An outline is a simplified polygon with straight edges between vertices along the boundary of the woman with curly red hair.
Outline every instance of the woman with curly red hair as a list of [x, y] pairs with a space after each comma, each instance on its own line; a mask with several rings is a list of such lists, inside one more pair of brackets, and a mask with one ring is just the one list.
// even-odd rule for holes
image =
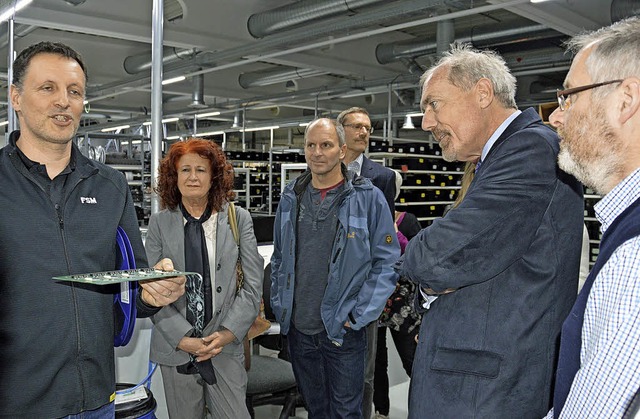
[[[234, 198], [233, 185], [233, 169], [219, 146], [211, 141], [195, 139], [174, 143], [160, 165], [157, 190], [163, 210], [151, 216], [145, 245], [149, 262], [171, 257], [176, 269], [199, 273], [187, 277], [187, 290], [182, 297], [153, 316], [154, 328], [151, 341], [150, 360], [159, 364], [161, 368], [168, 410], [171, 418], [186, 418], [201, 419], [210, 415], [216, 418], [250, 418], [245, 401], [247, 377], [244, 365], [243, 339], [258, 313], [263, 281], [263, 260], [258, 251], [250, 214], [242, 208], [236, 208], [240, 246], [236, 245], [230, 226], [228, 214], [229, 202]], [[240, 255], [244, 274], [244, 284], [236, 291], [236, 263]]]

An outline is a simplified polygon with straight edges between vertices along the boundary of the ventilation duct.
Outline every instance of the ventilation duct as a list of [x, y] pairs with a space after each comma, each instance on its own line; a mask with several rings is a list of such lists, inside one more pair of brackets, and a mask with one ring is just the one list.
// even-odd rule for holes
[[443, 20], [437, 22], [436, 35], [436, 53], [438, 56], [444, 53], [450, 49], [450, 45], [455, 41], [455, 35], [454, 24], [452, 20]]
[[293, 4], [289, 4], [264, 12], [251, 15], [248, 20], [247, 24], [247, 28], [250, 34], [256, 38], [261, 38], [276, 33], [281, 32], [296, 26], [312, 21], [344, 14], [353, 14], [355, 9], [386, 2], [382, 0], [301, 0]]
[[193, 87], [192, 98], [192, 103], [188, 105], [191, 108], [206, 108], [207, 106], [204, 101], [204, 74], [200, 74], [193, 77], [192, 80]]
[[328, 74], [328, 72], [326, 71], [311, 69], [300, 69], [296, 68], [292, 69], [278, 69], [272, 70], [239, 74], [238, 81], [241, 87], [245, 89], [262, 86], [270, 85], [278, 83], [284, 83], [288, 81], [311, 77]]
[[[144, 71], [150, 71], [152, 64], [152, 52], [151, 51], [140, 54], [126, 57], [123, 64], [124, 70], [129, 74], [134, 75]], [[189, 49], [178, 49], [170, 47], [165, 47], [163, 50], [163, 56], [162, 61], [164, 66], [165, 65], [182, 60], [192, 60], [196, 55], [196, 51]]]
[[636, 16], [640, 16], [640, 3], [636, 0], [612, 0], [611, 7], [611, 17], [612, 23], [629, 17]]
[[244, 114], [242, 110], [236, 110], [234, 115], [233, 122], [231, 128], [236, 129], [240, 129], [243, 127], [244, 121]]
[[163, 0], [163, 15], [165, 20], [169, 22], [174, 22], [174, 21], [182, 19], [184, 15], [184, 11], [183, 6], [179, 0]]
[[[469, 42], [478, 48], [483, 48], [516, 41], [521, 42], [558, 36], [557, 32], [549, 29], [543, 25], [531, 25], [529, 26], [519, 27], [499, 31], [479, 33], [458, 37], [456, 41], [463, 42]], [[408, 42], [388, 43], [380, 43], [376, 48], [376, 58], [380, 64], [386, 64], [394, 62], [404, 57], [416, 57], [431, 54], [437, 51], [438, 47], [438, 42], [426, 42], [422, 39]], [[444, 26], [442, 31], [446, 33]], [[440, 31], [440, 25], [437, 30]]]
[[403, 57], [399, 59], [399, 61], [406, 66], [409, 71], [410, 74], [415, 75], [421, 75], [425, 70], [416, 60], [412, 58]]
[[537, 68], [552, 68], [570, 62], [571, 56], [570, 58], [560, 46], [555, 48], [544, 48], [536, 50], [532, 50], [520, 53], [515, 53], [503, 54], [503, 57], [507, 65], [511, 70], [512, 72]]

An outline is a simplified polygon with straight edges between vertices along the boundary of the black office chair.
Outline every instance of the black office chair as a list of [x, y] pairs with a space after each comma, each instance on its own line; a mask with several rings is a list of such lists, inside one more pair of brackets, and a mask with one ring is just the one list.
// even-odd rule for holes
[[[259, 354], [259, 347], [263, 341], [268, 349], [282, 349], [271, 346], [270, 342], [278, 342], [282, 345], [282, 335], [265, 335], [254, 338], [254, 352], [251, 356], [251, 366], [248, 372], [247, 397], [247, 406], [252, 418], [254, 417], [254, 407], [265, 405], [283, 405], [279, 418], [286, 419], [295, 415], [296, 407], [303, 406], [302, 399], [298, 392], [296, 383], [291, 364], [287, 360]], [[265, 315], [268, 320], [276, 321], [269, 304], [270, 292], [270, 280], [271, 268], [270, 263], [265, 269], [265, 281], [263, 287], [263, 295], [265, 307]]]

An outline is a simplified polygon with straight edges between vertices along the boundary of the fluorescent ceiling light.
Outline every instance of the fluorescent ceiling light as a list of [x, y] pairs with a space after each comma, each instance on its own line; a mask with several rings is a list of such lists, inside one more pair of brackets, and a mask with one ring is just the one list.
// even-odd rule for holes
[[548, 0], [530, 0], [531, 3], [541, 3], [546, 1], [550, 1]]
[[248, 128], [244, 129], [245, 132], [249, 132], [265, 130], [277, 129], [280, 127], [276, 125], [277, 126], [268, 126], [262, 127]]
[[[175, 122], [179, 121], [180, 118], [176, 117], [170, 117], [172, 118], [167, 118], [162, 120], [161, 123], [168, 123]], [[152, 125], [152, 123], [151, 121], [147, 121], [143, 123], [143, 126], [148, 126]]]
[[301, 122], [303, 123], [299, 123], [300, 128], [301, 127], [305, 127], [309, 125], [311, 123], [307, 122]]
[[185, 80], [187, 78], [184, 76], [180, 76], [176, 77], [168, 79], [162, 81], [162, 86], [175, 83]]
[[123, 126], [119, 126], [107, 128], [102, 129], [101, 132], [109, 132], [122, 130], [130, 128], [130, 125], [121, 125]]
[[421, 112], [417, 112], [415, 113], [409, 113], [405, 116], [412, 117], [423, 117], [423, 113]]
[[180, 139], [180, 136], [178, 135], [174, 136], [169, 136], [165, 138], [168, 140], [175, 140]]
[[10, 1], [2, 1], [2, 8], [0, 11], [0, 22], [4, 22], [13, 16], [17, 12], [25, 7], [34, 0], [23, 0], [17, 1], [14, 0]]
[[225, 131], [214, 131], [212, 132], [208, 132], [198, 133], [193, 136], [197, 136], [196, 137], [202, 136], [219, 135], [221, 135], [225, 133]]
[[3, 126], [8, 125], [9, 121], [2, 121], [4, 122], [0, 122], [0, 126]]
[[217, 111], [213, 111], [215, 112], [210, 112], [198, 114], [194, 115], [198, 118], [202, 118], [214, 116], [217, 116], [221, 114], [221, 112]]

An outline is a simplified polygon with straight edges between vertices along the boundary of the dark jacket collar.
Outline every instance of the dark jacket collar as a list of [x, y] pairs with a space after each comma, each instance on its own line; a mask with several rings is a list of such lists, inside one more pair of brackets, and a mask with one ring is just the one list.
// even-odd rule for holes
[[[69, 165], [72, 170], [78, 169], [81, 176], [86, 177], [97, 171], [97, 167], [93, 164], [95, 163], [82, 154], [76, 144], [72, 140], [71, 156]], [[35, 162], [29, 159], [17, 146], [17, 142], [20, 137], [20, 130], [15, 130], [10, 134], [8, 146], [11, 147], [10, 155], [15, 155], [24, 165], [27, 169], [40, 162]]]
[[540, 117], [534, 108], [528, 108], [520, 113], [506, 128], [490, 149], [487, 155], [483, 161], [483, 163], [489, 159], [494, 150], [498, 148], [497, 146], [516, 133], [528, 126], [538, 123], [542, 123]]

